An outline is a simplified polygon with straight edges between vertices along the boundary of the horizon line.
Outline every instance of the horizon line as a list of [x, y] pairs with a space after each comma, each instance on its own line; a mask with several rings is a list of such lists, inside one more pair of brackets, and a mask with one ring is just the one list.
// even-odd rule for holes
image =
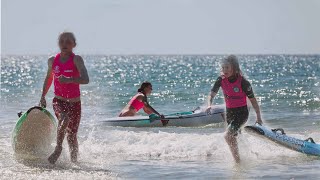
[[[260, 53], [262, 54], [254, 53], [219, 53], [215, 54], [211, 53], [198, 53], [200, 54], [194, 53], [175, 53], [177, 54], [171, 53], [161, 53], [157, 54], [145, 53], [147, 54], [140, 53], [136, 53], [120, 54], [116, 53], [114, 54], [110, 54], [106, 53], [106, 54], [99, 53], [95, 54], [91, 53], [84, 53], [78, 55], [89, 56], [220, 56], [233, 55], [242, 56], [247, 55], [251, 56], [268, 55], [290, 55], [295, 56], [293, 55], [300, 56], [308, 55], [311, 56], [316, 56], [320, 55], [320, 53], [316, 54], [318, 53]], [[0, 53], [1, 58], [3, 56], [49, 56], [55, 54], [57, 53], [43, 54], [22, 54], [24, 53], [10, 54], [12, 53], [4, 54]]]

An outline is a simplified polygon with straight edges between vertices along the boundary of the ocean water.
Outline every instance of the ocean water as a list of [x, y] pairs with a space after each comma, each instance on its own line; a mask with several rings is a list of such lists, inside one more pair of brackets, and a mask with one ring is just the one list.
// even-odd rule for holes
[[[225, 123], [215, 124], [210, 126], [189, 128], [173, 127], [151, 128], [133, 128], [109, 127], [100, 122], [106, 118], [116, 116], [138, 89], [140, 83], [148, 79], [153, 85], [153, 92], [149, 99], [151, 105], [161, 113], [165, 114], [191, 110], [206, 103], [207, 96], [213, 84], [220, 73], [220, 60], [225, 56], [203, 55], [157, 55], [107, 56], [98, 56], [83, 56], [90, 78], [90, 84], [81, 86], [83, 112], [79, 133], [80, 152], [79, 163], [75, 164], [70, 163], [66, 144], [64, 154], [53, 167], [46, 162], [32, 163], [22, 163], [15, 160], [11, 142], [11, 134], [17, 119], [17, 112], [24, 111], [33, 106], [38, 104], [47, 67], [47, 56], [1, 56], [1, 71], [0, 140], [0, 179], [166, 179], [317, 179], [320, 175], [320, 158], [306, 155], [289, 150], [243, 132], [238, 138], [242, 162], [238, 165], [235, 164], [223, 136], [225, 127]], [[265, 125], [274, 128], [281, 127], [285, 129], [286, 133], [299, 138], [313, 137], [316, 142], [320, 142], [320, 55], [239, 55], [242, 71], [251, 82], [260, 104], [263, 118]], [[53, 94], [52, 87], [47, 96], [48, 110], [52, 112], [52, 102]], [[221, 91], [214, 100], [214, 104], [223, 104], [223, 97]], [[255, 112], [251, 109], [248, 124], [253, 124], [255, 120]]]

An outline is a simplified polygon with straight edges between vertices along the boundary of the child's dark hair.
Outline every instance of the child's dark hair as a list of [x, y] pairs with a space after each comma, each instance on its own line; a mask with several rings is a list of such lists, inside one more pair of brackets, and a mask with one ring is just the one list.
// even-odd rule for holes
[[139, 92], [143, 93], [145, 88], [152, 85], [150, 82], [146, 81], [144, 82], [143, 82], [138, 90], [138, 92]]
[[65, 31], [63, 32], [59, 35], [58, 41], [59, 40], [60, 42], [61, 37], [64, 36], [70, 36], [76, 45], [76, 40], [75, 35], [71, 32]]
[[234, 75], [239, 76], [237, 75], [242, 75], [242, 71], [241, 71], [238, 59], [235, 55], [231, 55], [226, 58], [222, 60], [224, 61], [221, 63], [227, 63], [231, 65], [234, 71]]

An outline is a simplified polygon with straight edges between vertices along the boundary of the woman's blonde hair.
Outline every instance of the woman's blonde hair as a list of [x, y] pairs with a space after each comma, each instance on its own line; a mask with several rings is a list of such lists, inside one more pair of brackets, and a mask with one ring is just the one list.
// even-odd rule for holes
[[223, 59], [222, 64], [226, 64], [226, 63], [231, 65], [233, 70], [233, 75], [237, 76], [242, 75], [242, 71], [241, 71], [238, 59], [235, 55], [231, 55], [227, 57], [228, 58]]
[[71, 32], [65, 31], [61, 33], [60, 34], [58, 38], [58, 41], [60, 41], [60, 40], [63, 36], [67, 36], [71, 37], [71, 38], [74, 42], [76, 45], [76, 40], [75, 35]]

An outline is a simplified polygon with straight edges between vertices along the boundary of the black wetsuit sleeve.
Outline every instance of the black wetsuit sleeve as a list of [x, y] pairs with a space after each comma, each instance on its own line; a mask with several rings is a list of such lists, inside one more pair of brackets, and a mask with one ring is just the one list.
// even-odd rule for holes
[[249, 81], [243, 78], [241, 84], [243, 92], [245, 92], [245, 94], [246, 94], [248, 98], [253, 98], [255, 97], [254, 94], [252, 87]]
[[220, 77], [218, 77], [214, 85], [211, 90], [213, 92], [218, 93], [219, 89], [221, 86], [222, 78]]

